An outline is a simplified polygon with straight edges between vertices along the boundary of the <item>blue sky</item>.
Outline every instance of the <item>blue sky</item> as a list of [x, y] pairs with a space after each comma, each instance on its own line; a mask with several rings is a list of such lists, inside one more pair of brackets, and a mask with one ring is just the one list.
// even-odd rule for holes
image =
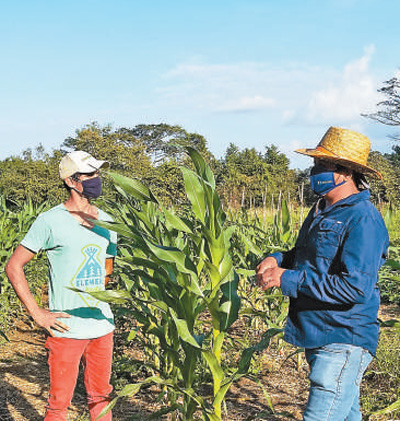
[[400, 2], [396, 0], [203, 0], [199, 1], [73, 0], [0, 0], [0, 160], [41, 143], [49, 150], [60, 146], [62, 141], [90, 122], [130, 127], [140, 124], [168, 123], [205, 136], [211, 151], [220, 158], [231, 141], [241, 148], [254, 147], [262, 152], [267, 144], [275, 144], [290, 157], [292, 167], [305, 167], [310, 161], [292, 152], [296, 147], [314, 147], [330, 125], [358, 130], [370, 137], [374, 150], [389, 151], [392, 143], [386, 136], [396, 133], [395, 129], [363, 118], [359, 114], [372, 111], [379, 100], [377, 90], [383, 82], [398, 74], [400, 67], [398, 18], [400, 14]]

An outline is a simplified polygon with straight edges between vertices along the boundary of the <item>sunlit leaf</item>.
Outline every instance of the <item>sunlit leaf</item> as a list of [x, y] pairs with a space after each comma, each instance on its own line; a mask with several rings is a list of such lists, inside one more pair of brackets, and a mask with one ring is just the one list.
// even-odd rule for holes
[[210, 351], [204, 351], [202, 354], [206, 361], [209, 367], [213, 377], [214, 383], [215, 384], [220, 384], [224, 378], [225, 377], [224, 372], [216, 356]]
[[186, 148], [195, 166], [197, 173], [204, 179], [209, 183], [213, 190], [214, 188], [215, 190], [215, 181], [214, 176], [209, 166], [205, 161], [203, 157], [196, 149], [189, 147]]
[[128, 300], [132, 300], [132, 297], [128, 291], [118, 290], [93, 291], [86, 291], [76, 288], [70, 287], [66, 287], [69, 289], [76, 292], [83, 293], [87, 294], [103, 302], [119, 304], [126, 302]]
[[200, 348], [199, 344], [197, 342], [193, 336], [190, 332], [188, 328], [186, 320], [180, 319], [177, 316], [175, 312], [171, 309], [170, 310], [170, 314], [174, 321], [180, 338], [184, 341], [188, 343], [196, 348]]
[[241, 300], [237, 293], [239, 279], [238, 275], [234, 272], [234, 278], [232, 281], [225, 283], [221, 286], [222, 296], [220, 302], [221, 319], [220, 320], [220, 330], [225, 331], [237, 320], [240, 307]]
[[167, 209], [163, 207], [163, 212], [165, 216], [167, 222], [170, 226], [179, 231], [182, 231], [188, 233], [192, 233], [192, 231], [190, 227], [180, 218], [176, 215]]
[[184, 167], [181, 167], [182, 174], [184, 179], [185, 187], [186, 194], [192, 205], [193, 212], [200, 221], [204, 223], [205, 222], [206, 208], [206, 193], [197, 175], [192, 171]]
[[158, 203], [157, 199], [153, 195], [149, 189], [149, 188], [137, 180], [130, 178], [114, 172], [108, 172], [115, 184], [125, 191], [124, 192], [140, 200], [150, 201]]

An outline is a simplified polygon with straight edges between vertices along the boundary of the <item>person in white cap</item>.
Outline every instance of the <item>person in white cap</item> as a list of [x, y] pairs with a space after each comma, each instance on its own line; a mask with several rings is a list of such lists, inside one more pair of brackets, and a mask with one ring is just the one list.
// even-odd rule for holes
[[365, 176], [381, 177], [378, 171], [368, 166], [367, 161], [370, 149], [370, 139], [352, 130], [330, 127], [316, 148], [295, 151], [315, 158], [310, 177], [311, 187], [320, 198], [310, 211], [301, 228], [294, 249], [269, 255], [257, 267], [257, 284], [264, 290], [273, 287], [280, 287], [283, 294], [290, 297], [289, 313], [285, 331], [285, 340], [304, 349], [310, 368], [310, 393], [303, 421], [360, 421], [359, 393], [362, 376], [377, 348], [379, 324], [377, 318], [379, 305], [378, 272], [386, 257], [388, 243], [388, 234], [382, 217], [370, 201], [370, 194]]
[[[45, 417], [46, 421], [67, 419], [67, 412], [74, 392], [81, 360], [84, 367], [85, 385], [87, 393], [91, 420], [94, 421], [109, 401], [109, 396], [112, 390], [110, 383], [114, 325], [112, 313], [108, 304], [97, 300], [87, 293], [70, 290], [73, 288], [88, 292], [103, 290], [113, 268], [113, 260], [116, 255], [116, 233], [92, 224], [90, 220], [112, 221], [111, 217], [94, 205], [91, 201], [101, 195], [101, 180], [98, 169], [109, 166], [108, 161], [100, 161], [83, 151], [74, 151], [64, 156], [59, 165], [59, 174], [69, 192], [69, 197], [65, 202], [39, 215], [20, 244], [16, 249], [6, 266], [6, 273], [18, 296], [35, 322], [49, 333], [45, 346], [48, 351], [48, 363], [50, 375], [50, 388]], [[29, 289], [23, 268], [40, 250], [45, 250], [49, 263], [49, 310], [39, 307]], [[99, 419], [103, 421], [112, 419], [111, 412]]]

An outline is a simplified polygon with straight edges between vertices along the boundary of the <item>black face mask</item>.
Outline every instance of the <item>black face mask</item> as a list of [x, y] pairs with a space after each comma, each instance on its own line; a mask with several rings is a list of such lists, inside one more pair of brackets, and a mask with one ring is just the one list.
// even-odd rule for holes
[[102, 182], [100, 177], [95, 177], [90, 179], [84, 180], [81, 183], [83, 188], [82, 195], [83, 196], [94, 199], [99, 197], [101, 195], [102, 191]]

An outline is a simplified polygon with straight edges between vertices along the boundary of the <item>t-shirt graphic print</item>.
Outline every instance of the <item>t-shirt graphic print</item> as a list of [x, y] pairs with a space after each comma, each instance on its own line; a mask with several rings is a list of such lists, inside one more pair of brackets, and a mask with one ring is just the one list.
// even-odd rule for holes
[[[101, 250], [102, 249], [94, 244], [90, 244], [81, 250], [83, 257], [83, 262], [78, 268], [77, 272], [71, 280], [71, 286], [78, 289], [83, 290], [86, 292], [94, 292], [102, 290], [102, 286], [104, 282], [105, 272], [101, 264], [99, 257]], [[99, 300], [87, 294], [77, 292], [88, 307], [94, 307], [99, 304]]]

